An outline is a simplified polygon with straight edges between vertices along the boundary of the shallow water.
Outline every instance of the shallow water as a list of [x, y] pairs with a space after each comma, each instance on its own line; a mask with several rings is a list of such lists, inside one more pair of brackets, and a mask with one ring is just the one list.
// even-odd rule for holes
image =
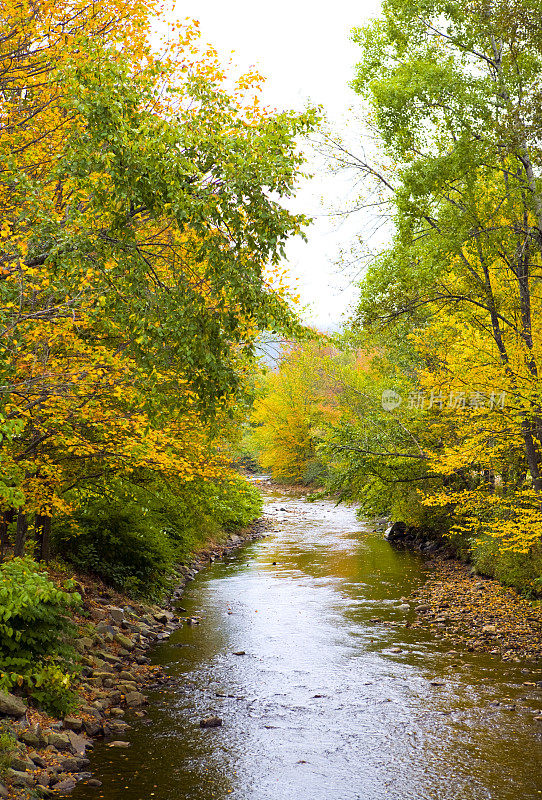
[[[369, 533], [353, 509], [281, 496], [269, 496], [268, 509], [276, 522], [269, 536], [199, 574], [188, 586], [181, 602], [189, 615], [201, 617], [201, 625], [183, 627], [152, 652], [153, 662], [163, 664], [173, 679], [169, 687], [151, 693], [148, 720], [133, 719], [129, 750], [113, 750], [97, 743], [92, 759], [93, 774], [104, 782], [99, 790], [80, 784], [71, 795], [74, 800], [205, 800], [229, 798], [236, 800], [415, 800], [530, 800], [542, 797], [540, 723], [532, 719], [540, 691], [522, 682], [541, 680], [541, 672], [526, 664], [506, 664], [485, 655], [456, 653], [435, 635], [404, 627], [411, 613], [398, 608], [401, 599], [424, 581], [424, 565], [418, 556], [393, 550], [378, 534]], [[198, 720], [214, 714], [224, 719], [222, 728], [201, 729]], [[430, 685], [437, 678], [444, 686]]]

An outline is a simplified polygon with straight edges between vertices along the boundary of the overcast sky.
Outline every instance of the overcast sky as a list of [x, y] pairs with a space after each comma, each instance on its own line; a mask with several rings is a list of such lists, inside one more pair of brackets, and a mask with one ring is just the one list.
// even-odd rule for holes
[[[202, 37], [210, 42], [227, 61], [233, 49], [235, 62], [243, 69], [255, 65], [266, 78], [264, 101], [278, 108], [303, 109], [308, 101], [324, 106], [331, 123], [340, 130], [350, 115], [349, 108], [359, 106], [359, 99], [347, 85], [354, 75], [354, 66], [359, 57], [359, 49], [349, 39], [351, 29], [378, 15], [380, 3], [376, 0], [311, 2], [307, 0], [278, 0], [260, 3], [248, 0], [177, 0], [176, 11], [177, 18], [189, 17], [200, 20]], [[328, 211], [349, 188], [345, 179], [320, 173], [316, 178], [300, 187], [291, 208], [315, 217], [315, 222], [308, 230], [309, 243], [295, 242], [288, 247], [288, 266], [300, 292], [302, 304], [308, 307], [304, 315], [305, 321], [325, 330], [337, 327], [343, 314], [355, 297], [350, 271], [346, 274], [335, 266], [341, 249], [350, 245], [359, 223], [352, 219], [340, 226], [329, 218]]]

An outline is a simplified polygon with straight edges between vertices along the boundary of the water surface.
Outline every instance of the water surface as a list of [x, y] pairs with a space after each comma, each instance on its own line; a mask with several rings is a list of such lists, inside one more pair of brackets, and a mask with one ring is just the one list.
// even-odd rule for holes
[[[190, 615], [201, 617], [201, 625], [184, 627], [153, 651], [153, 662], [164, 665], [173, 682], [165, 689], [151, 693], [148, 720], [133, 720], [129, 750], [112, 750], [97, 744], [91, 768], [104, 785], [98, 790], [80, 784], [71, 796], [76, 800], [212, 800], [313, 800], [531, 800], [542, 796], [540, 724], [533, 720], [537, 689], [522, 684], [542, 679], [539, 671], [526, 664], [505, 664], [489, 656], [453, 652], [450, 645], [433, 634], [406, 627], [411, 614], [400, 608], [402, 598], [424, 581], [424, 565], [417, 555], [396, 551], [358, 520], [353, 509], [274, 495], [267, 504], [275, 522], [269, 536], [199, 574], [188, 587], [181, 603]], [[201, 717], [220, 715], [224, 726], [208, 730], [199, 727]]]

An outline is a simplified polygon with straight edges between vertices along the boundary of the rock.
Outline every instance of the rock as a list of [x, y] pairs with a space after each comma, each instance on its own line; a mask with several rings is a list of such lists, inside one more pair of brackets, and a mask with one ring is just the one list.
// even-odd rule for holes
[[102, 786], [102, 782], [96, 778], [92, 778], [87, 781], [88, 786], [96, 788]]
[[25, 758], [19, 755], [14, 755], [10, 760], [10, 765], [13, 770], [24, 772], [34, 769], [34, 762], [28, 758]]
[[55, 784], [54, 789], [55, 789], [55, 793], [60, 792], [68, 792], [72, 790], [76, 787], [77, 782], [75, 778], [71, 776], [69, 776]]
[[119, 680], [127, 681], [132, 682], [136, 682], [136, 677], [131, 673], [127, 671], [121, 671], [119, 675]]
[[35, 748], [42, 748], [48, 743], [39, 725], [38, 725], [31, 728], [25, 729], [18, 734], [18, 739], [30, 747]]
[[55, 733], [50, 733], [47, 738], [47, 744], [52, 746], [61, 752], [67, 751], [71, 751], [71, 742], [69, 737], [67, 734]]
[[169, 622], [174, 618], [174, 614], [170, 612], [162, 610], [158, 613], [154, 614], [154, 619], [158, 622], [163, 624], [167, 624]]
[[114, 654], [106, 651], [100, 651], [96, 654], [104, 661], [112, 664], [116, 664], [121, 662], [120, 658]]
[[495, 625], [484, 625], [482, 628], [482, 633], [485, 634], [491, 634], [496, 633], [496, 629], [497, 630]]
[[216, 716], [212, 716], [202, 719], [199, 724], [201, 728], [213, 728], [222, 726], [222, 719]]
[[388, 527], [384, 534], [384, 538], [391, 542], [401, 540], [405, 538], [407, 531], [407, 527], [405, 523], [401, 521], [397, 521]]
[[0, 714], [2, 714], [19, 718], [25, 715], [27, 710], [27, 707], [21, 698], [15, 696], [9, 693], [3, 692], [0, 691]]
[[246, 655], [246, 652], [242, 650], [238, 651], [234, 651], [233, 654], [234, 655], [238, 656], [242, 656]]
[[135, 646], [134, 642], [122, 633], [118, 632], [114, 634], [114, 638], [117, 643], [121, 645], [121, 647], [129, 651], [133, 650]]
[[115, 635], [117, 632], [117, 627], [109, 624], [102, 620], [96, 627], [97, 633], [102, 634], [108, 634]]
[[402, 611], [409, 611], [411, 606], [405, 603], [401, 603], [397, 608]]
[[0, 798], [7, 798], [9, 794], [8, 790], [4, 784], [0, 782]]
[[77, 650], [81, 653], [89, 652], [92, 649], [93, 645], [92, 639], [88, 637], [82, 637], [75, 640], [74, 645]]
[[125, 613], [123, 609], [119, 607], [112, 606], [108, 608], [109, 615], [113, 620], [116, 625], [120, 625], [124, 622]]
[[102, 730], [102, 724], [101, 720], [96, 719], [84, 720], [84, 729], [88, 736], [93, 737], [98, 736]]
[[107, 747], [114, 748], [126, 748], [130, 747], [130, 743], [125, 741], [115, 740], [117, 741], [110, 742]]
[[88, 745], [88, 741], [85, 737], [78, 734], [70, 730], [67, 735], [70, 741], [71, 747], [71, 751], [76, 755], [80, 757], [84, 757]]
[[5, 772], [5, 776], [8, 783], [13, 786], [18, 787], [28, 787], [33, 785], [33, 777], [26, 772], [15, 770], [9, 767]]
[[90, 764], [89, 758], [79, 757], [74, 756], [62, 760], [61, 763], [62, 770], [65, 772], [80, 772], [82, 769]]
[[74, 732], [78, 733], [82, 730], [83, 726], [83, 722], [81, 718], [77, 717], [70, 716], [66, 716], [63, 721], [64, 727], [65, 728]]
[[147, 701], [147, 697], [141, 693], [137, 691], [131, 691], [126, 694], [125, 701], [127, 706], [132, 708], [137, 707], [144, 705]]
[[123, 717], [125, 713], [124, 709], [116, 707], [110, 708], [110, 712], [111, 716], [116, 717]]
[[431, 681], [430, 680], [430, 685], [435, 687], [439, 687], [447, 685], [446, 684], [446, 682], [442, 680], [436, 679]]
[[28, 754], [33, 764], [43, 769], [46, 767], [46, 762], [37, 752], [33, 751]]

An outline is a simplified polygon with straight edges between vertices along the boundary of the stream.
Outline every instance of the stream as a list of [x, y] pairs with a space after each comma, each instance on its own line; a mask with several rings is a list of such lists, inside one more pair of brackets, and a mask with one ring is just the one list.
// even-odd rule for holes
[[[98, 790], [80, 783], [71, 795], [74, 800], [225, 800], [427, 800], [530, 800], [542, 797], [541, 725], [532, 718], [541, 689], [523, 683], [541, 681], [541, 671], [527, 664], [507, 663], [483, 654], [456, 652], [435, 634], [405, 627], [412, 614], [400, 601], [423, 582], [426, 568], [417, 554], [397, 551], [356, 517], [355, 509], [268, 493], [266, 511], [275, 520], [269, 535], [199, 573], [182, 596], [183, 616], [200, 617], [200, 625], [185, 625], [151, 651], [152, 662], [164, 665], [172, 681], [164, 688], [149, 692], [148, 718], [130, 718], [129, 749], [111, 749], [98, 742], [91, 757], [93, 774], [104, 783]], [[215, 714], [223, 720], [222, 728], [202, 729], [198, 721]]]

